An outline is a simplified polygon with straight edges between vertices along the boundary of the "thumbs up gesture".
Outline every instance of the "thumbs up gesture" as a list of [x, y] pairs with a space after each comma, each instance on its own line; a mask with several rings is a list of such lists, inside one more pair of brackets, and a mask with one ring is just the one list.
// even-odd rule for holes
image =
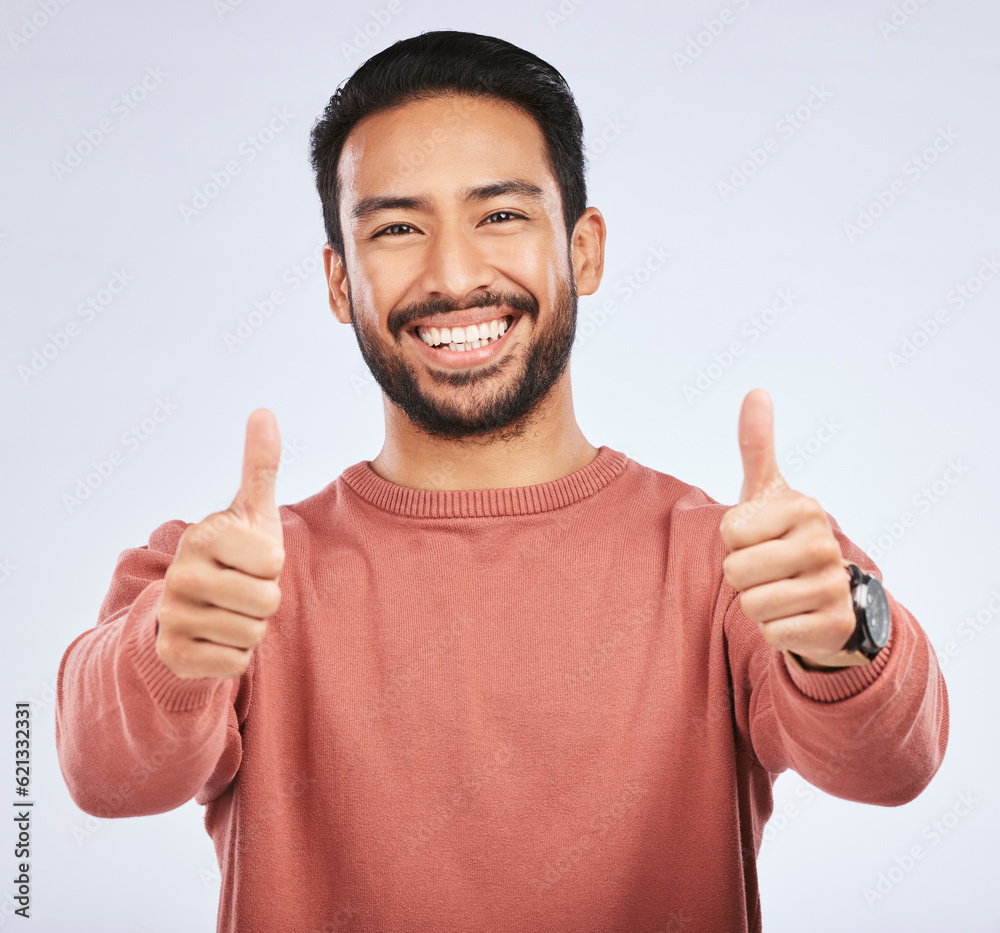
[[275, 497], [275, 480], [281, 456], [280, 434], [273, 413], [259, 408], [248, 418], [241, 485], [230, 507], [184, 529], [174, 558], [165, 575], [165, 584], [158, 613], [157, 655], [179, 678], [217, 677], [231, 678], [240, 676], [248, 666], [252, 650], [265, 638], [266, 620], [277, 611], [280, 601], [279, 577], [285, 561], [281, 520]]
[[723, 562], [725, 579], [739, 592], [743, 612], [760, 625], [765, 641], [781, 650], [798, 654], [807, 667], [828, 668], [863, 663], [868, 659], [841, 651], [856, 627], [846, 564], [825, 512], [817, 501], [789, 488], [778, 469], [775, 455], [772, 403], [768, 392], [756, 388], [746, 396], [740, 413], [739, 438], [744, 474], [739, 504], [726, 512], [719, 529], [730, 552]]

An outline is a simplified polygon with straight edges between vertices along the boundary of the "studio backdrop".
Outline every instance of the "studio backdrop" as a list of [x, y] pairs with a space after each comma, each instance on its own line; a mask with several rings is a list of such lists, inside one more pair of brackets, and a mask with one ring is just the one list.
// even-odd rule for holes
[[[7, 816], [0, 837], [0, 928], [65, 933], [214, 930], [221, 875], [196, 802], [155, 817], [93, 818], [76, 807], [61, 776], [54, 740], [55, 679], [63, 651], [95, 622], [118, 556], [170, 518], [196, 522], [229, 504], [238, 487], [246, 417], [258, 406], [275, 412], [284, 443], [277, 501], [293, 504], [330, 484], [348, 465], [377, 456], [383, 439], [382, 397], [350, 331], [330, 313], [322, 266], [323, 224], [308, 158], [308, 132], [333, 92], [367, 57], [400, 39], [443, 27], [496, 35], [540, 55], [566, 76], [585, 121], [589, 203], [601, 209], [609, 227], [602, 287], [581, 299], [571, 366], [576, 415], [587, 439], [698, 487], [723, 504], [738, 502], [742, 472], [736, 429], [740, 405], [750, 388], [765, 387], [773, 396], [779, 466], [792, 487], [816, 498], [881, 569], [887, 589], [912, 612], [931, 640], [946, 678], [952, 725], [945, 761], [925, 792], [892, 809], [835, 799], [791, 772], [780, 775], [759, 861], [765, 931], [994, 931], [1000, 928], [995, 840], [1000, 833], [997, 674], [1000, 628], [997, 399], [1000, 334], [1000, 6], [992, 0], [854, 0], [825, 4], [761, 0], [662, 3], [594, 0], [295, 2], [191, 0], [155, 5], [108, 0], [6, 0], [2, 11], [0, 224], [2, 436], [0, 570], [2, 752], [9, 812], [30, 802], [30, 924], [17, 917], [17, 825]], [[15, 779], [16, 704], [30, 711], [30, 783], [21, 797]]]

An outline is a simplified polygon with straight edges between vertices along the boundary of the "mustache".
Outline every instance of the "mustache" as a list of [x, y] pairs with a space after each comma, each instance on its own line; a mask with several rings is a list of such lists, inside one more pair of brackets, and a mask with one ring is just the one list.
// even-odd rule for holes
[[397, 309], [390, 314], [386, 326], [396, 339], [405, 328], [416, 320], [433, 315], [481, 307], [507, 307], [536, 318], [538, 311], [538, 303], [532, 296], [500, 291], [489, 290], [463, 302], [457, 302], [445, 296], [438, 296]]

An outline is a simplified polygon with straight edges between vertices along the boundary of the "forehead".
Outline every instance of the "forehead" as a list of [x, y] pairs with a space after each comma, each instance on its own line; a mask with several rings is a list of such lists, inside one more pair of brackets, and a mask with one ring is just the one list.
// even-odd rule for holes
[[473, 184], [516, 177], [526, 179], [541, 187], [548, 197], [558, 198], [558, 188], [548, 165], [544, 137], [534, 118], [511, 104], [490, 98], [479, 98], [466, 95], [442, 95], [401, 105], [363, 118], [348, 135], [337, 166], [342, 217], [349, 218], [352, 207], [364, 197], [381, 194], [421, 194], [444, 198]]

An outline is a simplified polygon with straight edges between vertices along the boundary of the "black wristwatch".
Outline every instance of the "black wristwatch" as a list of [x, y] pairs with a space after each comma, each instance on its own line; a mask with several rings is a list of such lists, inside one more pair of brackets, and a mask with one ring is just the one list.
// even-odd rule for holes
[[851, 578], [851, 591], [856, 619], [856, 630], [842, 649], [850, 652], [859, 651], [869, 659], [873, 659], [878, 652], [888, 641], [891, 629], [891, 615], [887, 597], [879, 580], [875, 577], [867, 574], [854, 564], [848, 564], [847, 569]]

